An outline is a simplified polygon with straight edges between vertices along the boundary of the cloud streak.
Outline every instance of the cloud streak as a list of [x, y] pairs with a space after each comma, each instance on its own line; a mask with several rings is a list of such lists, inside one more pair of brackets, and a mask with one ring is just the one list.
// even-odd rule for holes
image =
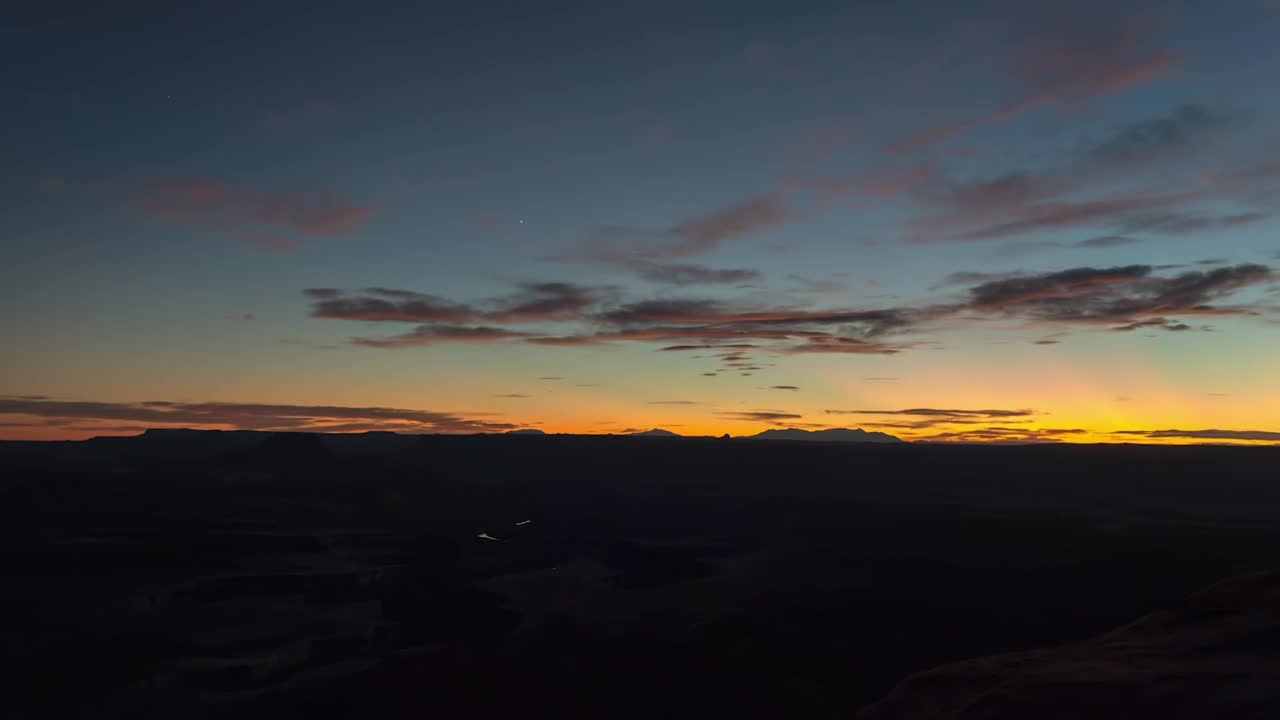
[[790, 421], [803, 419], [803, 415], [780, 411], [766, 410], [718, 412], [717, 416], [735, 420], [765, 423], [775, 425], [787, 425]]
[[13, 396], [0, 396], [0, 416], [14, 415], [45, 419], [69, 419], [75, 421], [108, 421], [133, 423], [144, 426], [173, 426], [209, 428], [293, 431], [340, 432], [352, 423], [358, 423], [361, 429], [378, 429], [412, 433], [452, 433], [497, 432], [512, 429], [515, 425], [446, 412], [395, 408], [239, 403], [153, 401], [122, 403], [55, 400]]
[[[1179, 235], [1219, 232], [1270, 220], [1274, 204], [1257, 194], [1280, 173], [1280, 167], [1269, 163], [1241, 165], [1257, 155], [1245, 151], [1243, 130], [1250, 126], [1232, 114], [1202, 106], [1182, 106], [1167, 113], [1116, 128], [1098, 141], [1083, 141], [1061, 165], [957, 182], [940, 176], [920, 190], [916, 197], [926, 205], [925, 213], [908, 223], [903, 240], [910, 243], [975, 242], [1042, 233], [1086, 229], [1097, 237], [1074, 242], [1043, 240], [1043, 246], [1087, 248], [1113, 247], [1142, 240], [1132, 234]], [[1206, 173], [1203, 166], [1210, 162], [1227, 165]], [[1241, 146], [1232, 152], [1228, 142]], [[1208, 152], [1219, 151], [1211, 160]]]
[[238, 235], [249, 247], [268, 252], [289, 252], [296, 249], [298, 238], [335, 238], [357, 233], [376, 210], [372, 204], [349, 200], [332, 190], [300, 191], [267, 191], [199, 177], [160, 178], [112, 186], [124, 193], [130, 206], [151, 217], [198, 225]]
[[674, 238], [673, 242], [656, 248], [653, 252], [656, 257], [675, 258], [704, 253], [713, 249], [726, 240], [757, 232], [767, 228], [779, 225], [794, 219], [794, 213], [786, 207], [785, 196], [780, 190], [747, 199], [739, 203], [716, 210], [706, 215], [689, 219], [669, 229], [668, 234]]
[[1117, 435], [1137, 436], [1152, 439], [1189, 439], [1280, 443], [1280, 431], [1206, 429], [1198, 430], [1165, 429], [1163, 430], [1129, 430], [1115, 431]]
[[1016, 417], [1029, 417], [1035, 415], [1034, 411], [1026, 409], [964, 409], [942, 408], [909, 408], [894, 410], [868, 409], [840, 410], [823, 410], [828, 414], [873, 415], [899, 415], [955, 419], [996, 419]]
[[1017, 98], [994, 110], [935, 125], [912, 133], [886, 146], [887, 151], [899, 154], [912, 152], [950, 140], [964, 132], [984, 125], [1007, 122], [1027, 113], [1050, 106], [1075, 106], [1097, 97], [1114, 94], [1151, 82], [1169, 74], [1181, 60], [1178, 55], [1157, 45], [1157, 34], [1164, 23], [1163, 18], [1139, 17], [1126, 22], [1101, 24], [1065, 21], [1049, 24], [1008, 49], [997, 60], [997, 65], [1019, 89]]
[[[518, 342], [549, 347], [582, 347], [626, 343], [661, 343], [660, 352], [709, 352], [724, 365], [745, 370], [759, 368], [757, 354], [798, 355], [811, 354], [894, 355], [922, 345], [921, 333], [994, 320], [1018, 320], [1024, 329], [1061, 329], [1065, 327], [1110, 327], [1118, 332], [1146, 329], [1186, 331], [1189, 317], [1260, 316], [1275, 310], [1259, 303], [1224, 304], [1235, 292], [1277, 284], [1277, 277], [1266, 265], [1240, 264], [1189, 270], [1167, 276], [1154, 266], [1077, 267], [1053, 272], [953, 273], [934, 288], [967, 285], [956, 299], [910, 306], [861, 309], [739, 303], [708, 297], [672, 297], [622, 302], [617, 289], [556, 282], [521, 283], [512, 293], [468, 303], [414, 291], [375, 287], [349, 292], [333, 288], [307, 288], [311, 317], [372, 323], [417, 323], [411, 331], [377, 337], [364, 335], [350, 339], [352, 345], [389, 349], [452, 343]], [[549, 330], [548, 325], [571, 325], [570, 332]]]
[[1001, 444], [1034, 444], [1063, 442], [1073, 437], [1087, 434], [1087, 430], [1080, 428], [1028, 428], [992, 426], [978, 428], [953, 430], [936, 433], [919, 438], [920, 441], [931, 442]]
[[314, 288], [303, 291], [307, 296], [316, 300], [309, 315], [316, 318], [386, 322], [454, 323], [481, 322], [512, 324], [580, 320], [588, 309], [606, 300], [613, 292], [612, 288], [582, 286], [560, 282], [523, 283], [516, 292], [503, 296], [486, 299], [474, 304], [451, 301], [434, 295], [405, 290], [384, 288], [369, 288], [352, 295], [333, 288]]
[[762, 274], [756, 270], [743, 268], [731, 269], [717, 269], [695, 264], [661, 263], [638, 259], [624, 262], [624, 265], [633, 271], [638, 277], [652, 282], [680, 286], [727, 284], [738, 284], [756, 282], [762, 279]]
[[1206, 271], [1189, 271], [1170, 277], [1156, 276], [1149, 265], [1135, 265], [1106, 268], [1083, 267], [1057, 272], [990, 281], [970, 288], [967, 308], [974, 311], [1049, 324], [1085, 324], [1108, 323], [1138, 327], [1149, 325], [1171, 326], [1179, 324], [1167, 318], [1176, 315], [1249, 315], [1258, 313], [1256, 309], [1246, 306], [1224, 306], [1211, 304], [1242, 288], [1274, 283], [1276, 279], [1269, 267], [1253, 264], [1243, 264]]
[[529, 337], [528, 333], [490, 326], [420, 325], [409, 332], [390, 336], [373, 338], [357, 337], [351, 339], [350, 343], [358, 346], [387, 349], [425, 346], [446, 343], [487, 343]]

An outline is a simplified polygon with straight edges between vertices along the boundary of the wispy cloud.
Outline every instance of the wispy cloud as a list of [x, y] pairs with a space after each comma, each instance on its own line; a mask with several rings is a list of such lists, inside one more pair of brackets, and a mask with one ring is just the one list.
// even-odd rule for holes
[[770, 410], [753, 410], [751, 411], [729, 411], [716, 413], [716, 415], [729, 419], [765, 423], [776, 425], [791, 424], [787, 421], [801, 420], [804, 416], [799, 414]]
[[1258, 223], [1271, 217], [1268, 213], [1254, 211], [1219, 215], [1195, 213], [1180, 211], [1164, 211], [1140, 214], [1126, 219], [1116, 226], [1124, 233], [1143, 232], [1170, 235], [1186, 235], [1226, 229]]
[[850, 120], [823, 123], [806, 129], [788, 142], [781, 152], [783, 162], [789, 165], [798, 166], [817, 164], [830, 159], [838, 152], [858, 142], [859, 135], [852, 126]]
[[169, 426], [294, 431], [338, 431], [354, 421], [362, 428], [428, 433], [491, 432], [512, 429], [514, 425], [446, 412], [393, 408], [240, 403], [150, 401], [129, 403], [58, 400], [26, 396], [0, 396], [0, 416], [67, 419], [78, 421], [107, 421], [132, 423], [144, 426]]
[[908, 408], [891, 410], [877, 409], [823, 410], [828, 414], [871, 415], [899, 415], [956, 419], [996, 419], [1016, 417], [1029, 417], [1035, 415], [1034, 411], [1027, 409], [966, 409], [944, 408]]
[[[1247, 152], [1250, 124], [1239, 120], [1235, 114], [1202, 106], [1184, 106], [1153, 117], [1113, 129], [1098, 140], [1084, 141], [1057, 166], [1011, 171], [997, 176], [956, 181], [940, 175], [915, 194], [926, 211], [906, 225], [905, 241], [917, 243], [981, 241], [1050, 232], [1085, 230], [1097, 236], [1077, 241], [1041, 240], [1045, 247], [1108, 248], [1141, 240], [1133, 234], [1183, 235], [1221, 231], [1263, 222], [1271, 218], [1273, 204], [1257, 193], [1280, 176], [1280, 164], [1255, 161], [1256, 153]], [[1203, 166], [1212, 163], [1215, 169], [1206, 173]]]
[[334, 238], [358, 232], [374, 212], [374, 205], [348, 200], [332, 190], [300, 191], [267, 191], [199, 177], [180, 178], [158, 178], [144, 181], [112, 184], [112, 188], [123, 192], [130, 205], [148, 216], [198, 225], [237, 235], [252, 247], [273, 252], [286, 252], [295, 249], [298, 238]]
[[1140, 239], [1127, 236], [1117, 235], [1105, 235], [1091, 238], [1074, 243], [1071, 247], [1080, 248], [1105, 248], [1116, 247], [1141, 243]]
[[657, 349], [662, 352], [683, 352], [703, 350], [747, 350], [756, 349], [762, 346], [755, 344], [693, 344], [671, 345]]
[[994, 444], [1029, 444], [1062, 442], [1072, 437], [1086, 434], [1087, 430], [1080, 428], [1031, 428], [992, 426], [968, 428], [936, 433], [917, 438], [929, 442], [975, 443]]
[[353, 345], [385, 349], [426, 346], [442, 343], [484, 343], [529, 337], [529, 333], [521, 332], [499, 327], [484, 326], [436, 325], [420, 325], [409, 332], [390, 336], [369, 338], [357, 337], [350, 339]]
[[1047, 24], [1007, 50], [997, 60], [997, 65], [1018, 88], [1017, 96], [1005, 104], [987, 112], [952, 120], [911, 133], [888, 145], [886, 149], [895, 153], [907, 153], [949, 140], [968, 130], [987, 124], [1006, 122], [1032, 111], [1051, 106], [1075, 106], [1097, 97], [1114, 94], [1162, 78], [1175, 68], [1180, 59], [1177, 54], [1161, 46], [1159, 34], [1165, 23], [1165, 18], [1151, 16], [1101, 24], [1066, 18]]
[[851, 328], [857, 327], [862, 336], [873, 337], [885, 334], [893, 329], [909, 326], [913, 319], [909, 311], [893, 309], [857, 310], [833, 309], [829, 310], [782, 307], [762, 308], [738, 307], [716, 300], [700, 298], [671, 298], [630, 303], [602, 314], [602, 319], [619, 324], [644, 324], [657, 323], [722, 326], [745, 326], [754, 325], [766, 327], [801, 325], [841, 325]]
[[[466, 303], [416, 291], [374, 287], [348, 293], [334, 288], [311, 288], [303, 292], [311, 301], [311, 317], [381, 323], [418, 323], [412, 331], [379, 337], [357, 336], [349, 342], [364, 347], [401, 348], [447, 343], [521, 342], [550, 347], [577, 347], [627, 343], [656, 343], [662, 352], [709, 353], [727, 367], [745, 370], [760, 368], [755, 354], [808, 354], [893, 355], [928, 343], [927, 332], [995, 320], [1017, 320], [1027, 329], [1089, 326], [1128, 330], [1154, 328], [1175, 331], [1190, 329], [1185, 319], [1192, 316], [1259, 316], [1274, 311], [1261, 303], [1223, 304], [1237, 291], [1280, 283], [1269, 267], [1245, 263], [1164, 275], [1165, 266], [1081, 267], [1047, 273], [1009, 272], [957, 272], [933, 287], [968, 285], [959, 296], [945, 301], [908, 306], [862, 309], [745, 303], [706, 297], [673, 297], [622, 302], [619, 289], [557, 282], [524, 283], [511, 293]], [[573, 326], [569, 333], [548, 331], [546, 323]]]
[[762, 280], [762, 274], [756, 270], [744, 268], [717, 269], [695, 264], [663, 263], [640, 259], [631, 259], [622, 263], [639, 277], [652, 282], [680, 286], [719, 284], [738, 284], [754, 282]]
[[777, 226], [816, 218], [836, 208], [857, 206], [868, 201], [882, 202], [923, 183], [933, 175], [933, 167], [926, 165], [906, 169], [895, 167], [851, 176], [789, 177], [780, 179], [773, 189], [744, 198], [677, 222], [661, 230], [646, 231], [624, 226], [607, 226], [596, 229], [590, 248], [543, 257], [548, 260], [610, 264], [627, 269], [647, 279], [675, 284], [724, 283], [754, 280], [753, 271], [748, 269], [717, 270], [673, 261], [713, 251], [727, 241], [761, 232]]
[[261, 252], [271, 254], [284, 254], [294, 252], [299, 245], [295, 238], [285, 235], [267, 232], [247, 232], [241, 234], [241, 240], [250, 247]]
[[1242, 288], [1275, 282], [1276, 278], [1269, 268], [1260, 265], [1244, 264], [1205, 271], [1191, 271], [1168, 277], [1155, 276], [1151, 266], [1139, 265], [1105, 268], [1086, 267], [986, 282], [969, 288], [967, 309], [1044, 323], [1107, 323], [1125, 325], [1144, 323], [1170, 324], [1172, 315], [1248, 315], [1258, 312], [1251, 307], [1211, 305]]
[[797, 285], [800, 292], [805, 292], [818, 293], [839, 292], [848, 290], [848, 283], [831, 280], [817, 280], [803, 277], [803, 276], [793, 274], [788, 276], [788, 280]]
[[561, 282], [524, 283], [514, 293], [470, 303], [450, 301], [438, 296], [406, 290], [383, 288], [368, 288], [350, 295], [331, 288], [311, 289], [304, 292], [315, 300], [310, 316], [320, 318], [369, 321], [444, 323], [479, 322], [515, 324], [581, 319], [587, 310], [612, 296], [613, 288], [580, 286]]
[[1093, 160], [1104, 163], [1126, 166], [1155, 163], [1171, 155], [1181, 155], [1198, 152], [1206, 146], [1227, 138], [1244, 124], [1244, 120], [1239, 114], [1200, 104], [1187, 104], [1175, 108], [1164, 114], [1123, 125], [1088, 149]]
[[795, 216], [786, 206], [784, 194], [780, 190], [754, 197], [736, 204], [716, 210], [706, 215], [689, 219], [674, 226], [667, 233], [676, 240], [653, 250], [654, 255], [658, 257], [674, 258], [704, 253], [716, 247], [725, 240], [749, 234], [790, 221]]
[[660, 401], [649, 401], [648, 404], [655, 405], [694, 406], [704, 404], [698, 401], [680, 400], [662, 400]]
[[1163, 429], [1165, 430], [1125, 430], [1117, 431], [1113, 434], [1155, 439], [1170, 438], [1207, 440], [1266, 442], [1280, 443], [1280, 431], [1205, 429], [1199, 430]]
[[1159, 329], [1174, 332], [1187, 331], [1192, 329], [1191, 326], [1180, 322], [1175, 322], [1163, 317], [1154, 317], [1147, 319], [1128, 323], [1113, 327], [1112, 330], [1122, 332], [1129, 332], [1142, 329]]
[[308, 297], [318, 299], [327, 299], [340, 296], [344, 291], [334, 288], [307, 288], [303, 290], [303, 294]]

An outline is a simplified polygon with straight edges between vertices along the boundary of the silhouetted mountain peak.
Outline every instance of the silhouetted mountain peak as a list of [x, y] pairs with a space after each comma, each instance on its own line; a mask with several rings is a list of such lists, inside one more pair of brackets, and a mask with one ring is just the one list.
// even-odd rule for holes
[[332, 463], [335, 457], [322, 435], [309, 433], [284, 432], [269, 435], [262, 444], [239, 455], [238, 460], [243, 463], [258, 466], [297, 468]]
[[750, 436], [746, 439], [840, 442], [894, 443], [903, 442], [900, 438], [881, 432], [870, 432], [857, 428], [832, 428], [815, 431], [810, 431], [797, 428], [787, 428], [783, 429], [769, 429], [755, 435]]
[[504, 434], [509, 435], [525, 435], [536, 436], [544, 435], [548, 434], [539, 429], [533, 428], [529, 428], [527, 429], [521, 429], [509, 431]]
[[631, 433], [628, 435], [643, 437], [684, 437], [681, 435], [671, 431], [659, 428], [656, 428], [645, 431]]

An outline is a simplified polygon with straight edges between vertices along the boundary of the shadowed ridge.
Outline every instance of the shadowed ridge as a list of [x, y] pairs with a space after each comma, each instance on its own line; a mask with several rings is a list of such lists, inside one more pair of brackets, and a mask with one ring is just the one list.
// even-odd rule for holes
[[264, 442], [269, 437], [267, 433], [250, 430], [214, 430], [179, 428], [150, 428], [135, 436], [99, 436], [83, 441], [86, 448], [123, 453], [127, 456], [176, 459], [197, 458], [210, 458], [220, 455], [247, 450]]
[[659, 428], [654, 428], [649, 430], [631, 433], [628, 433], [629, 436], [636, 437], [683, 437], [681, 434]]
[[336, 457], [321, 434], [285, 432], [270, 434], [259, 446], [227, 455], [226, 460], [233, 466], [275, 471], [284, 471], [321, 470], [332, 466]]
[[895, 436], [880, 432], [869, 432], [861, 429], [833, 428], [815, 431], [793, 428], [785, 429], [769, 429], [755, 435], [748, 436], [744, 439], [773, 440], [787, 440], [833, 442], [855, 442], [892, 443], [905, 442]]
[[1275, 717], [1280, 704], [1280, 572], [1271, 571], [1231, 578], [1199, 591], [1175, 608], [1158, 611], [1108, 633], [1077, 644], [978, 658], [941, 666], [905, 679], [885, 698], [862, 709], [858, 720], [913, 720], [1059, 718], [1089, 717], [1098, 720], [1145, 717], [1160, 718]]

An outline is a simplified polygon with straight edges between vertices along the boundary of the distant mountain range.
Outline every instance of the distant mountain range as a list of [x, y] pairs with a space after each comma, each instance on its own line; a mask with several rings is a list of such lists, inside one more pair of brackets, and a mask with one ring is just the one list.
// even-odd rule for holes
[[[739, 440], [775, 440], [821, 442], [892, 443], [907, 442], [890, 434], [853, 428], [832, 428], [812, 431], [795, 428], [779, 428], [766, 430], [750, 436], [735, 436], [730, 439]], [[704, 439], [717, 437], [704, 435], [688, 436], [660, 428], [654, 428], [649, 430], [626, 433], [628, 437]], [[510, 431], [507, 435], [546, 435], [542, 431], [534, 429]], [[726, 438], [730, 436], [720, 436]]]
[[[89, 457], [101, 455], [159, 458], [211, 458], [217, 456], [251, 464], [273, 464], [295, 462], [299, 457], [324, 463], [332, 451], [344, 454], [375, 454], [401, 451], [415, 446], [424, 436], [383, 431], [348, 433], [283, 432], [239, 430], [150, 429], [135, 436], [101, 436], [82, 441], [0, 441], [0, 452], [48, 452], [58, 448], [69, 457]], [[836, 428], [813, 431], [793, 428], [767, 430], [751, 436], [718, 436], [723, 440], [774, 440], [861, 443], [903, 443], [902, 439], [880, 432], [870, 432], [859, 429]], [[660, 427], [626, 435], [631, 437], [690, 440], [714, 440], [717, 436], [686, 436]], [[533, 428], [510, 431], [504, 435], [550, 437], [550, 433]]]
[[895, 436], [880, 432], [870, 432], [860, 429], [834, 428], [812, 431], [794, 428], [770, 429], [744, 439], [767, 440], [779, 440], [825, 442], [901, 443], [906, 442]]
[[[743, 440], [779, 440], [823, 442], [900, 443], [904, 441], [895, 436], [880, 432], [870, 432], [860, 429], [834, 428], [812, 431], [794, 428], [770, 429], [754, 435], [746, 436], [738, 436], [732, 439]], [[689, 437], [664, 429], [657, 428], [628, 434], [634, 437], [665, 437], [676, 438]], [[694, 436], [706, 438], [714, 436]]]

